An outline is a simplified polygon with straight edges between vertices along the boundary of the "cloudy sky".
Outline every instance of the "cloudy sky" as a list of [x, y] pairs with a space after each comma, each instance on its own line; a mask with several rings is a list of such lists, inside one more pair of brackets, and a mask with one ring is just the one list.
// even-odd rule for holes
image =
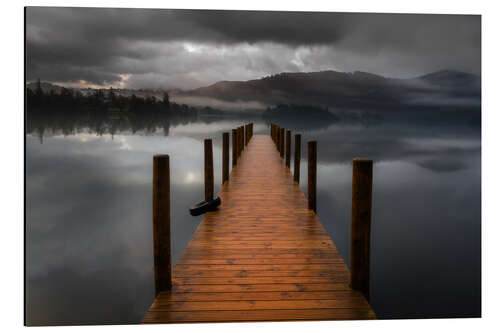
[[427, 15], [283, 12], [217, 11], [139, 9], [48, 8], [29, 7], [26, 14], [27, 81], [38, 79], [70, 86], [105, 86], [138, 88], [189, 89], [207, 85], [222, 80], [247, 80], [281, 72], [316, 71], [329, 69], [343, 71], [365, 71], [391, 77], [407, 78], [442, 69], [453, 69], [480, 74], [481, 66], [481, 16], [461, 15]]

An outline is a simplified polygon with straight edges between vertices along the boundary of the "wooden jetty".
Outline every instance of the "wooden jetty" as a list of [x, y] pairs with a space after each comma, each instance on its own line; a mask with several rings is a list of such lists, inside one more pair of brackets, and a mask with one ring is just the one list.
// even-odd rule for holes
[[[232, 136], [239, 146], [233, 149], [233, 157], [240, 154], [236, 165], [218, 193], [223, 202], [217, 211], [207, 212], [171, 273], [169, 267], [164, 270], [172, 284], [166, 283], [157, 292], [156, 298], [143, 319], [143, 323], [171, 323], [261, 321], [333, 320], [376, 319], [375, 315], [365, 296], [365, 291], [351, 289], [351, 277], [347, 266], [315, 213], [316, 206], [315, 201], [313, 209], [287, 166], [290, 162], [290, 132], [286, 133], [286, 159], [282, 158], [284, 145], [284, 130], [271, 129], [271, 135], [253, 135], [253, 126], [249, 136], [245, 137], [246, 128], [234, 130]], [[300, 146], [300, 134], [294, 142]], [[300, 160], [300, 156], [295, 155], [295, 161]], [[164, 258], [155, 254], [155, 259]], [[223, 147], [229, 155], [228, 147]]]

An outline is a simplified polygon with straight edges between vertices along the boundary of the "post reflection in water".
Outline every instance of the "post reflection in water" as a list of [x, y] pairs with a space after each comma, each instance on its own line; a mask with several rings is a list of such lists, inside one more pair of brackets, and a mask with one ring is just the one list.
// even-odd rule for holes
[[[153, 300], [152, 207], [152, 156], [159, 153], [170, 154], [173, 261], [177, 260], [202, 218], [189, 216], [188, 206], [203, 199], [203, 139], [212, 138], [214, 145], [215, 194], [219, 191], [221, 182], [222, 134], [246, 122], [254, 122], [254, 134], [268, 134], [269, 118], [230, 115], [171, 120], [140, 127], [126, 122], [93, 124], [58, 117], [30, 119], [28, 114], [26, 146], [26, 258], [27, 322], [32, 325], [138, 323]], [[446, 113], [421, 116], [394, 112], [389, 115], [351, 119], [333, 118], [327, 122], [290, 121], [286, 117], [271, 120], [302, 136], [301, 175], [307, 175], [306, 141], [318, 140], [317, 191], [317, 212], [344, 259], [349, 264], [349, 246], [352, 157], [366, 157], [374, 160], [373, 185], [371, 304], [379, 318], [404, 318], [480, 316], [480, 297], [481, 137], [476, 115], [460, 117]], [[300, 187], [307, 192], [307, 179], [301, 176]]]

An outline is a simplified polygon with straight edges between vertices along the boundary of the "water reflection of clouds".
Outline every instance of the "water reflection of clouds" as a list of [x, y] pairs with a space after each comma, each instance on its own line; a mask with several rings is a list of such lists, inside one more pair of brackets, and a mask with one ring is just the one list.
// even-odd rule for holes
[[[372, 282], [371, 303], [382, 318], [411, 318], [441, 316], [477, 316], [480, 308], [480, 227], [481, 207], [480, 159], [478, 155], [473, 154], [467, 158], [471, 167], [441, 174], [407, 160], [380, 161], [374, 165], [373, 176], [372, 259]], [[318, 214], [345, 260], [349, 264], [349, 248], [352, 168], [350, 163], [318, 164]], [[307, 194], [307, 180], [300, 184]], [[302, 170], [306, 170], [306, 163], [302, 163]], [[421, 284], [422, 280], [427, 281], [424, 288]]]
[[[371, 127], [358, 124], [335, 124], [324, 130], [316, 130], [304, 133], [303, 138], [304, 143], [310, 140], [318, 140], [318, 158], [320, 162], [325, 164], [348, 163], [355, 157], [364, 157], [373, 159], [377, 163], [384, 161], [395, 161], [404, 160], [436, 172], [452, 172], [463, 169], [468, 168], [480, 154], [481, 148], [480, 131], [471, 129], [451, 126], [438, 129], [415, 126], [411, 127], [402, 125], [383, 124]], [[302, 155], [304, 159], [307, 155], [307, 150], [303, 148]]]
[[[46, 139], [45, 144], [36, 147], [44, 150], [50, 154], [71, 154], [73, 158], [79, 156], [91, 158], [105, 158], [114, 164], [110, 168], [120, 169], [120, 173], [129, 169], [130, 174], [115, 180], [121, 183], [141, 183], [150, 182], [151, 174], [149, 169], [138, 172], [138, 168], [142, 168], [146, 164], [151, 164], [153, 154], [170, 154], [172, 183], [201, 183], [202, 160], [203, 152], [202, 143], [198, 140], [189, 137], [161, 136], [140, 136], [129, 134], [120, 134], [112, 136], [108, 134], [100, 136], [87, 133], [81, 133], [70, 136], [57, 135]], [[217, 148], [214, 154], [218, 153]]]
[[[139, 321], [152, 298], [151, 198], [152, 156], [157, 153], [171, 154], [172, 206], [173, 252], [174, 260], [178, 257], [200, 219], [190, 217], [187, 207], [202, 197], [202, 176], [203, 158], [201, 141], [186, 137], [139, 136], [129, 135], [100, 135], [81, 133], [73, 136], [57, 136], [46, 138], [42, 145], [35, 136], [26, 136], [26, 264], [28, 296], [28, 322], [33, 324], [122, 323]], [[67, 297], [78, 297], [78, 301], [69, 301]], [[127, 276], [127, 282], [122, 281], [122, 276]], [[214, 149], [215, 154], [220, 154], [219, 149]], [[74, 308], [73, 313], [67, 308]]]

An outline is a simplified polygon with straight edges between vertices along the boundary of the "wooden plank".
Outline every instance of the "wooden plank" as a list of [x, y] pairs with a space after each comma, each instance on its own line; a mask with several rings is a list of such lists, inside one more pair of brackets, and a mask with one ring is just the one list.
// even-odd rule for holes
[[340, 270], [332, 270], [334, 269], [326, 270], [202, 270], [198, 269], [188, 270], [181, 270], [177, 269], [175, 273], [177, 277], [214, 277], [221, 278], [250, 277], [280, 277], [287, 276], [298, 277], [296, 276], [305, 277], [334, 276], [338, 274]]
[[306, 270], [304, 269], [323, 270], [334, 269], [337, 267], [347, 274], [348, 274], [343, 263], [339, 266], [334, 264], [339, 264], [339, 262], [335, 263], [317, 264], [266, 264], [248, 265], [226, 264], [177, 264], [174, 270], [174, 277], [177, 270]]
[[224, 284], [214, 285], [192, 285], [176, 284], [172, 287], [172, 291], [177, 292], [188, 292], [192, 293], [203, 292], [218, 292], [222, 293], [227, 292], [263, 292], [274, 291], [285, 292], [296, 291], [300, 292], [309, 291], [324, 291], [347, 290], [352, 290], [347, 283], [338, 283], [308, 284], [301, 284], [297, 283], [287, 284], [232, 284], [228, 285]]
[[256, 265], [260, 266], [265, 265], [272, 265], [295, 264], [305, 264], [305, 265], [321, 263], [340, 264], [344, 265], [342, 259], [336, 257], [332, 258], [287, 258], [271, 258], [249, 259], [238, 259], [234, 258], [220, 259], [214, 259], [208, 256], [205, 258], [201, 258], [197, 259], [189, 258], [184, 257], [182, 261], [182, 265], [250, 265]]
[[332, 291], [287, 291], [281, 292], [277, 291], [257, 292], [191, 292], [173, 293], [175, 292], [163, 292], [162, 297], [157, 300], [159, 301], [163, 300], [174, 301], [216, 301], [214, 300], [223, 301], [248, 300], [258, 300], [262, 301], [269, 300], [286, 300], [309, 299], [337, 299], [353, 297], [361, 297], [360, 292], [351, 290], [336, 290]]
[[207, 285], [208, 284], [284, 284], [308, 284], [321, 283], [348, 282], [349, 278], [346, 273], [342, 275], [337, 275], [329, 277], [293, 277], [289, 276], [283, 277], [262, 277], [240, 278], [210, 278], [198, 277], [184, 278], [174, 277], [173, 281], [184, 285], [197, 284]]
[[333, 299], [294, 300], [268, 300], [262, 301], [256, 300], [228, 301], [189, 301], [185, 302], [179, 301], [173, 301], [161, 299], [155, 301], [151, 307], [150, 311], [198, 311], [221, 310], [227, 311], [230, 310], [264, 310], [295, 309], [305, 309], [349, 308], [364, 309], [369, 307], [366, 301], [363, 297], [347, 297], [349, 298]]
[[248, 143], [232, 170], [228, 181], [223, 184], [219, 193], [222, 203], [217, 211], [207, 212], [173, 270], [172, 289], [159, 294], [144, 318], [144, 323], [307, 320], [375, 319], [375, 315], [361, 292], [352, 290], [349, 285], [350, 274], [343, 259], [313, 210], [308, 209], [308, 200], [296, 182], [270, 137], [256, 135]]
[[167, 323], [212, 322], [236, 322], [259, 321], [277, 321], [300, 320], [348, 320], [371, 319], [376, 319], [374, 313], [369, 309], [349, 309], [313, 309], [308, 311], [300, 310], [264, 310], [242, 311], [199, 311], [193, 312], [189, 311], [183, 312], [166, 312], [150, 311], [144, 319], [143, 323]]

